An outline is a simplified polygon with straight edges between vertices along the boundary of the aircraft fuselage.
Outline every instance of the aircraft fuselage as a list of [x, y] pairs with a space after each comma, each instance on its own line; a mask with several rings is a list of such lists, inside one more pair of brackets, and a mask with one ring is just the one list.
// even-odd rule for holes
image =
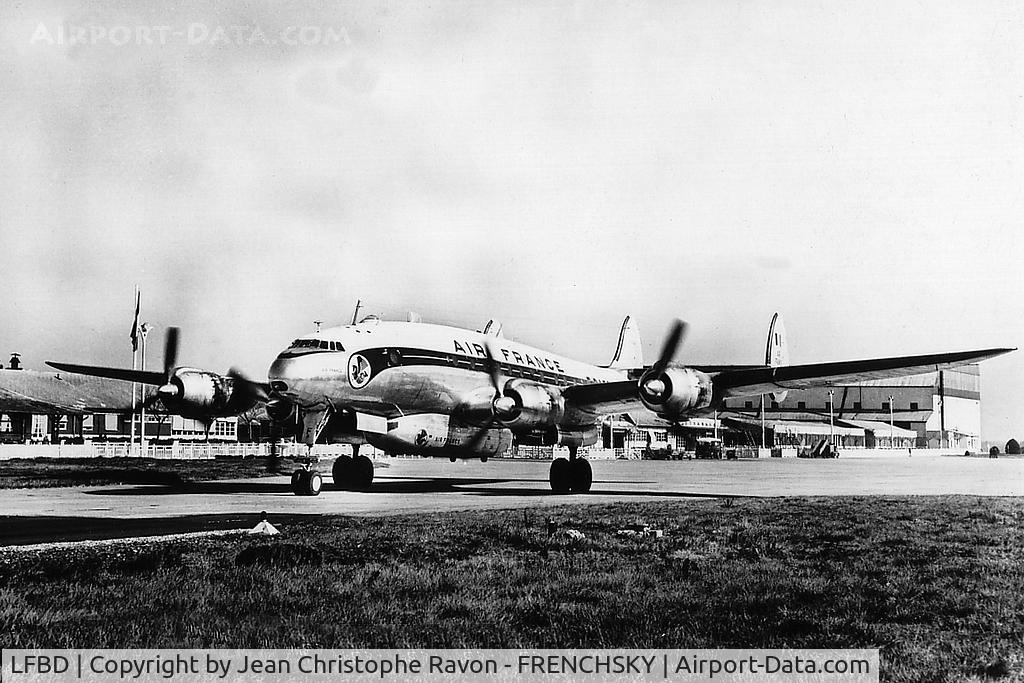
[[506, 339], [457, 328], [431, 324], [375, 321], [330, 329], [294, 341], [272, 364], [267, 375], [276, 394], [287, 398], [306, 412], [329, 408], [332, 412], [390, 416], [375, 422], [366, 417], [354, 431], [362, 433], [369, 442], [391, 451], [448, 455], [472, 443], [472, 455], [493, 455], [507, 449], [514, 429], [528, 442], [532, 436], [544, 442], [584, 445], [595, 440], [598, 417], [563, 404], [551, 406], [550, 421], [527, 430], [516, 430], [516, 425], [494, 424], [484, 439], [473, 439], [491, 418], [490, 403], [495, 393], [487, 373], [487, 348], [497, 362], [502, 382], [518, 381], [547, 388], [553, 402], [558, 403], [560, 389], [577, 384], [623, 380], [624, 372], [587, 364]]

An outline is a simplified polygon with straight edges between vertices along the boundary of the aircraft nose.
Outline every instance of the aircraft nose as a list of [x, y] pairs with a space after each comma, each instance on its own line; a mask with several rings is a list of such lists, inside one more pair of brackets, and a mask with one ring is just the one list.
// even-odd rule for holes
[[268, 371], [268, 377], [272, 385], [278, 382], [287, 383], [288, 380], [294, 377], [295, 364], [294, 359], [279, 357], [273, 361]]

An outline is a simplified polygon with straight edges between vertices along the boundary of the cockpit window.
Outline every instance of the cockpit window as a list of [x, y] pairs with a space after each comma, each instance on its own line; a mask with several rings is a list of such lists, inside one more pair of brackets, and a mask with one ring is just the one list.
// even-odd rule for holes
[[317, 339], [295, 339], [290, 346], [290, 349], [321, 349], [335, 351], [344, 351], [343, 345], [339, 342]]

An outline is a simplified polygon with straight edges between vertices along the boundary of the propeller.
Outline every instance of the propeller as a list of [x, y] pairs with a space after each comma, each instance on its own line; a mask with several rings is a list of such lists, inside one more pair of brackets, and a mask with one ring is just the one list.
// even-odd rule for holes
[[226, 375], [234, 381], [236, 387], [240, 390], [242, 396], [254, 403], [259, 402], [267, 403], [271, 400], [267, 389], [269, 388], [266, 384], [257, 382], [250, 379], [244, 375], [237, 368], [231, 368]]
[[674, 358], [687, 333], [688, 326], [684, 321], [677, 319], [673, 323], [663, 345], [660, 356], [653, 366], [645, 373], [640, 382], [640, 390], [650, 399], [656, 400], [662, 397], [667, 389], [666, 382], [660, 377]]
[[134, 410], [129, 410], [124, 414], [137, 414], [144, 410], [151, 409], [165, 398], [172, 399], [176, 398], [180, 392], [180, 388], [171, 381], [176, 364], [180, 333], [180, 328], [172, 326], [168, 328], [165, 336], [164, 355], [164, 366], [163, 371], [164, 383], [159, 386], [156, 391], [148, 396], [137, 405]]
[[485, 339], [484, 347], [485, 353], [484, 365], [495, 393], [491, 403], [491, 415], [484, 424], [465, 445], [466, 449], [471, 451], [476, 449], [486, 437], [490, 429], [503, 418], [514, 417], [516, 408], [516, 401], [503, 393], [499, 363], [494, 358], [489, 339]]
[[165, 338], [164, 355], [164, 368], [165, 383], [158, 388], [154, 399], [167, 399], [172, 400], [179, 397], [182, 391], [180, 386], [172, 382], [174, 371], [176, 367], [180, 333], [180, 328], [172, 326], [167, 329]]

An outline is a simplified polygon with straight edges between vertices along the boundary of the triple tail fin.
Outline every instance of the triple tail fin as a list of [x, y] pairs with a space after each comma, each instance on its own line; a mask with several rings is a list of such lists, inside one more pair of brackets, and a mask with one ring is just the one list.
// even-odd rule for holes
[[[765, 365], [772, 367], [777, 367], [789, 365], [789, 357], [785, 326], [780, 315], [777, 311], [773, 316], [768, 332], [766, 350]], [[772, 397], [779, 403], [785, 400], [789, 391], [781, 390], [772, 393]]]
[[626, 316], [622, 324], [615, 353], [611, 361], [606, 367], [613, 369], [635, 369], [644, 367], [643, 361], [642, 342], [637, 324], [630, 316]]
[[481, 333], [487, 336], [492, 336], [498, 338], [505, 338], [503, 330], [503, 324], [499, 321], [495, 319], [489, 319]]

